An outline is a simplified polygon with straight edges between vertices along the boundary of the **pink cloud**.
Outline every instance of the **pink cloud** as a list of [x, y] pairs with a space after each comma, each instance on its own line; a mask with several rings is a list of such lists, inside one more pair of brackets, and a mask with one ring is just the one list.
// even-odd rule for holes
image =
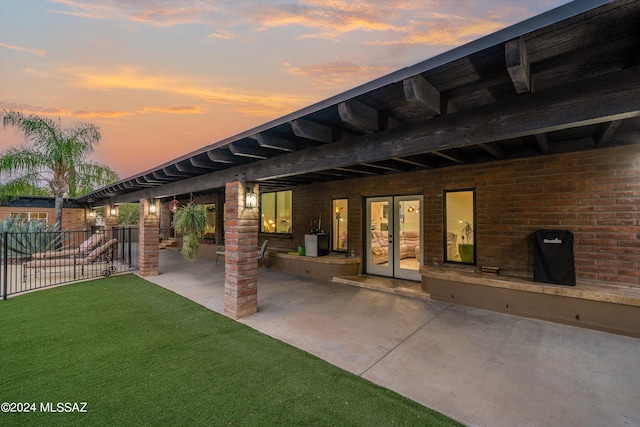
[[4, 43], [0, 43], [0, 47], [2, 47], [13, 50], [21, 51], [40, 56], [45, 56], [46, 52], [43, 50], [35, 48], [28, 48]]

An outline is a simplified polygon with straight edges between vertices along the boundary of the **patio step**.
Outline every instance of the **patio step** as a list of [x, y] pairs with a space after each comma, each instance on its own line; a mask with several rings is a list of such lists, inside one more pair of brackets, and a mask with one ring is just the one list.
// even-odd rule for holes
[[177, 246], [177, 240], [174, 238], [171, 238], [167, 239], [163, 239], [159, 244], [159, 249], [164, 249], [168, 247], [172, 247]]
[[332, 281], [338, 283], [386, 292], [404, 296], [426, 300], [430, 300], [430, 294], [422, 290], [420, 282], [416, 282], [398, 279], [367, 275], [355, 275], [353, 276], [345, 276], [333, 277]]

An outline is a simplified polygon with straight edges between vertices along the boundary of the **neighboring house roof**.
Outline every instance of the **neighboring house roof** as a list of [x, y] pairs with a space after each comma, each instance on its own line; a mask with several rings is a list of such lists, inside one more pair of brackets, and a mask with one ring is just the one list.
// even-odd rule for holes
[[260, 126], [202, 148], [154, 168], [82, 196], [79, 201], [93, 203], [110, 198], [117, 202], [134, 201], [141, 197], [168, 197], [222, 188], [226, 182], [236, 180], [259, 181], [262, 189], [288, 188], [294, 185], [555, 153], [599, 148], [640, 142], [640, 0], [584, 0], [567, 4], [492, 34]]
[[[23, 196], [4, 203], [0, 204], [1, 207], [6, 207], [26, 209], [31, 208], [48, 208], [55, 209], [55, 198], [51, 197], [37, 196]], [[70, 199], [64, 199], [63, 208], [85, 208], [82, 204], [78, 203], [74, 200]]]

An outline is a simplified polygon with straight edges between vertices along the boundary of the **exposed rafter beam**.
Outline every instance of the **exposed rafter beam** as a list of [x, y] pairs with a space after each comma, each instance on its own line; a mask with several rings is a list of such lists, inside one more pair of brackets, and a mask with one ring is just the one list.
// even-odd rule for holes
[[153, 171], [152, 174], [152, 176], [156, 179], [160, 181], [174, 181], [175, 179], [169, 177], [162, 171]]
[[596, 147], [600, 147], [599, 148], [607, 146], [610, 142], [613, 136], [620, 124], [621, 124], [622, 120], [616, 120], [611, 122], [603, 124], [598, 130], [595, 137], [595, 141]]
[[340, 118], [342, 121], [360, 130], [368, 133], [377, 131], [380, 129], [379, 122], [379, 116], [378, 111], [356, 100], [351, 100], [339, 103], [338, 105], [338, 110]]
[[288, 139], [278, 137], [270, 135], [264, 133], [260, 133], [255, 136], [258, 143], [261, 147], [265, 148], [269, 148], [277, 150], [289, 152], [296, 151], [297, 147], [296, 141]]
[[206, 160], [200, 159], [197, 157], [191, 157], [190, 159], [189, 157], [189, 162], [195, 167], [202, 169], [218, 169], [215, 164], [211, 163], [211, 162]]
[[546, 134], [544, 133], [540, 133], [542, 134], [536, 134], [534, 135], [537, 142], [541, 151], [543, 154], [547, 154], [551, 151], [550, 142], [549, 142]]
[[434, 151], [434, 152], [429, 153], [437, 156], [453, 162], [455, 163], [462, 164], [466, 163], [465, 159], [464, 159], [459, 155], [458, 155], [451, 153], [447, 153], [440, 151]]
[[426, 160], [421, 159], [417, 159], [414, 157], [409, 157], [403, 158], [395, 157], [397, 158], [393, 158], [393, 160], [415, 166], [425, 168], [431, 168], [435, 167], [434, 163]]
[[365, 163], [362, 165], [373, 168], [378, 169], [395, 172], [399, 172], [403, 170], [401, 169], [396, 167], [392, 167], [375, 163]]
[[182, 172], [192, 174], [196, 174], [200, 172], [199, 168], [194, 167], [190, 162], [186, 162], [182, 161], [184, 162], [179, 162], [175, 164], [176, 169], [180, 172]]
[[171, 165], [162, 169], [163, 173], [168, 176], [171, 177], [189, 177], [195, 175], [192, 173], [179, 172], [175, 165]]
[[336, 167], [334, 168], [335, 170], [348, 172], [365, 175], [376, 175], [376, 173], [375, 172], [367, 171], [360, 169], [356, 166], [351, 166], [349, 167], [346, 166], [342, 167]]
[[154, 187], [163, 184], [153, 184], [148, 182], [142, 178], [135, 178], [135, 182], [136, 182], [138, 186], [147, 187]]
[[251, 147], [243, 143], [239, 142], [234, 142], [228, 145], [231, 152], [236, 156], [245, 157], [264, 160], [270, 157], [268, 150], [260, 147]]
[[497, 159], [504, 159], [505, 157], [505, 152], [498, 144], [494, 143], [482, 143], [484, 144], [479, 144], [480, 147]]
[[531, 85], [530, 68], [528, 57], [526, 51], [525, 43], [523, 37], [519, 37], [505, 43], [505, 57], [507, 69], [514, 85], [515, 89], [518, 94], [530, 92]]
[[246, 162], [242, 159], [233, 155], [231, 152], [225, 149], [220, 149], [216, 150], [208, 151], [207, 155], [212, 162], [226, 164], [239, 164]]
[[[171, 183], [149, 190], [151, 197], [164, 194], [182, 194], [224, 187], [225, 183], [235, 180], [238, 174], [245, 173], [248, 181], [308, 173], [361, 163], [381, 161], [391, 158], [412, 156], [431, 152], [511, 139], [640, 116], [640, 81], [637, 77], [639, 69], [631, 68], [543, 91], [533, 92], [477, 108], [462, 111], [455, 114], [438, 116], [425, 121], [354, 138], [347, 144], [340, 142], [326, 144], [300, 151]], [[134, 201], [145, 196], [145, 192], [137, 191], [113, 197], [114, 202]]]
[[406, 100], [415, 105], [419, 106], [433, 116], [441, 114], [440, 97], [440, 92], [421, 75], [417, 75], [403, 80], [403, 87]]
[[297, 119], [290, 122], [293, 132], [297, 136], [315, 141], [327, 143], [334, 141], [333, 134], [333, 130], [331, 127], [301, 118], [302, 119]]

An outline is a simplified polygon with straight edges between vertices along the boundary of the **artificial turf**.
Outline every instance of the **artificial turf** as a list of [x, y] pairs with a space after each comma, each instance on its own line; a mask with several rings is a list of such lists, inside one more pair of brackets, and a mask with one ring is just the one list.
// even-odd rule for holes
[[0, 301], [0, 402], [15, 402], [13, 409], [30, 409], [28, 413], [0, 413], [0, 425], [72, 425], [235, 426], [431, 426], [459, 425], [448, 418], [399, 395], [342, 370], [285, 343], [274, 339], [133, 275], [124, 275], [45, 290]]

